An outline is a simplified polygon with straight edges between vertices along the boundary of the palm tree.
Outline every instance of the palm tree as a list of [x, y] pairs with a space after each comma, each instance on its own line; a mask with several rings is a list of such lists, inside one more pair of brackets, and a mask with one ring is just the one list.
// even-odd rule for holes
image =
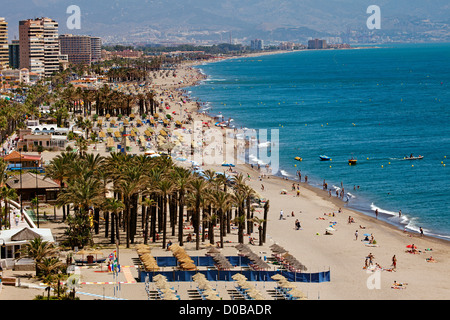
[[263, 220], [264, 220], [263, 224], [263, 228], [262, 235], [263, 243], [267, 242], [266, 241], [267, 227], [268, 211], [270, 207], [269, 202], [269, 200], [268, 199], [264, 205], [264, 216]]
[[251, 198], [256, 195], [256, 192], [252, 188], [247, 185], [243, 185], [240, 189], [240, 193], [241, 191], [245, 197], [246, 202], [247, 220], [247, 233], [250, 235], [252, 233], [253, 229], [252, 227], [253, 225], [251, 221], [252, 218], [251, 213]]
[[243, 244], [244, 240], [244, 227], [245, 219], [244, 204], [246, 200], [246, 199], [245, 195], [241, 192], [236, 192], [233, 196], [233, 200], [237, 207], [237, 215], [234, 220], [238, 225], [238, 242], [242, 244]]
[[[68, 178], [70, 169], [71, 168], [69, 162], [69, 157], [73, 158], [76, 154], [70, 153], [71, 157], [66, 155], [69, 154], [64, 152], [51, 160], [49, 165], [46, 168], [45, 176], [57, 181], [58, 181], [60, 186], [59, 190], [60, 194], [64, 186], [64, 181]], [[65, 206], [63, 206], [63, 222], [66, 218], [66, 213]], [[70, 162], [73, 160], [71, 158]]]
[[116, 243], [116, 238], [117, 240], [117, 244], [120, 244], [119, 232], [118, 217], [118, 212], [123, 210], [124, 208], [124, 204], [119, 200], [115, 198], [106, 198], [104, 202], [103, 209], [109, 212], [111, 212], [111, 233], [110, 242], [112, 243]]
[[196, 233], [196, 250], [199, 250], [200, 246], [200, 233], [199, 235], [200, 227], [200, 207], [201, 201], [203, 194], [207, 188], [207, 182], [202, 178], [198, 177], [194, 179], [189, 183], [189, 190], [193, 193], [194, 207], [194, 229]]
[[155, 199], [145, 198], [142, 203], [146, 208], [146, 210], [142, 212], [144, 224], [144, 244], [147, 244], [148, 240], [149, 232], [149, 226], [148, 222], [150, 215], [150, 208], [156, 206], [157, 204], [156, 200]]
[[[212, 194], [212, 200], [214, 205], [217, 210], [219, 219], [220, 227], [220, 243], [222, 249], [223, 247], [223, 241], [225, 230], [225, 221], [224, 217], [226, 212], [231, 208], [232, 202], [232, 198], [231, 194], [218, 190], [219, 191], [214, 191]], [[213, 228], [210, 232], [214, 232]]]
[[[11, 189], [5, 186], [2, 186], [0, 190], [0, 198], [3, 199], [4, 199], [5, 205], [5, 218], [8, 223], [10, 220], [10, 212], [9, 206], [8, 204], [10, 200], [16, 200], [17, 198], [17, 194], [15, 190], [16, 189]], [[9, 226], [10, 228], [12, 227], [10, 226]]]
[[29, 258], [35, 260], [36, 270], [36, 276], [39, 276], [41, 273], [40, 265], [43, 261], [43, 259], [51, 257], [56, 256], [57, 250], [51, 242], [45, 241], [40, 238], [36, 238], [29, 241], [27, 244], [23, 245], [19, 251], [20, 253], [20, 258]]
[[51, 282], [55, 274], [57, 274], [60, 269], [65, 266], [65, 264], [59, 260], [59, 258], [55, 256], [50, 256], [52, 257], [43, 257], [41, 261], [37, 263], [40, 271], [41, 272], [40, 276], [41, 278], [47, 280], [45, 281]]
[[121, 172], [119, 176], [119, 179], [114, 186], [116, 190], [120, 192], [123, 198], [123, 202], [125, 207], [126, 229], [126, 238], [127, 248], [129, 248], [130, 242], [134, 242], [134, 229], [132, 229], [135, 225], [131, 225], [132, 220], [131, 213], [132, 203], [132, 199], [145, 188], [148, 178], [144, 175], [143, 168], [140, 166], [129, 165], [121, 168]]
[[179, 219], [178, 224], [178, 235], [179, 245], [183, 247], [183, 218], [184, 214], [185, 196], [186, 191], [189, 183], [192, 178], [191, 173], [188, 169], [186, 169], [179, 167], [175, 167], [172, 173], [172, 178], [175, 184], [179, 194], [178, 201], [178, 205], [179, 209], [178, 216]]
[[167, 226], [167, 201], [168, 201], [167, 197], [174, 192], [175, 188], [175, 184], [170, 179], [166, 178], [162, 180], [161, 180], [157, 183], [155, 191], [156, 190], [162, 197], [162, 214], [163, 222], [162, 220], [163, 230], [163, 239], [162, 248], [165, 248], [166, 244], [167, 230], [166, 232]]
[[100, 181], [91, 170], [81, 169], [83, 171], [69, 181], [67, 187], [61, 191], [56, 201], [58, 205], [65, 205], [72, 204], [79, 215], [88, 214], [90, 208], [98, 207], [103, 201], [103, 189]]
[[250, 220], [258, 224], [259, 238], [259, 245], [262, 246], [264, 242], [263, 235], [263, 229], [262, 225], [266, 222], [264, 219], [260, 219], [256, 217], [254, 217]]

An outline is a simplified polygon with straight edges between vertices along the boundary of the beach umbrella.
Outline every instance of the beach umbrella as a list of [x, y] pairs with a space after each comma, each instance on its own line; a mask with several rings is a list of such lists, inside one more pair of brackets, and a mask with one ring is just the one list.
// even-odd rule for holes
[[364, 236], [370, 236], [370, 234], [366, 233], [365, 232]]
[[415, 246], [411, 245], [407, 245], [406, 248], [412, 248], [417, 249], [417, 246], [413, 245]]
[[286, 279], [285, 277], [279, 274], [276, 274], [272, 276], [271, 279], [275, 280], [279, 280]]

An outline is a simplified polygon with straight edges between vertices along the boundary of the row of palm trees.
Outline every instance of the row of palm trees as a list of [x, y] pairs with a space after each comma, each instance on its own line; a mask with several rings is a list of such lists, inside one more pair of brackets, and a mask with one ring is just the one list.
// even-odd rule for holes
[[[265, 239], [265, 231], [267, 227], [268, 202], [264, 208], [264, 219], [255, 218], [252, 203], [257, 196], [256, 192], [246, 184], [246, 178], [240, 174], [229, 180], [222, 174], [218, 174], [212, 170], [205, 171], [205, 176], [201, 177], [188, 169], [174, 165], [170, 157], [166, 156], [151, 158], [141, 155], [134, 156], [122, 153], [112, 153], [107, 157], [91, 154], [63, 152], [52, 160], [46, 169], [46, 175], [61, 183], [61, 189], [56, 203], [63, 208], [63, 219], [68, 219], [69, 246], [82, 246], [92, 244], [92, 233], [99, 234], [103, 222], [105, 236], [110, 242], [120, 244], [120, 234], [125, 234], [126, 248], [134, 243], [138, 234], [142, 231], [143, 243], [156, 242], [160, 234], [162, 235], [162, 248], [167, 246], [169, 233], [176, 238], [181, 246], [184, 242], [184, 225], [188, 220], [192, 223], [195, 235], [196, 249], [200, 249], [200, 242], [207, 241], [215, 245], [214, 227], [219, 228], [219, 245], [223, 247], [225, 235], [230, 233], [232, 223], [238, 226], [238, 241], [244, 244], [244, 233], [250, 234], [254, 231], [253, 227], [256, 223], [259, 228], [261, 246]], [[209, 231], [207, 240], [205, 229]]]

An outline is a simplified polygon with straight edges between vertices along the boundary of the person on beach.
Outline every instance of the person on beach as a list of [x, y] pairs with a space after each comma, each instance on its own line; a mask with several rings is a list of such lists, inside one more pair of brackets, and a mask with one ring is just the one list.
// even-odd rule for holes
[[396, 270], [397, 261], [396, 256], [395, 254], [392, 258], [392, 262], [393, 270]]
[[281, 210], [280, 213], [279, 221], [280, 220], [284, 219], [283, 218], [283, 213], [284, 215], [283, 210]]
[[265, 185], [261, 184], [261, 190], [264, 191], [264, 186]]
[[296, 193], [297, 197], [301, 196], [300, 195], [300, 190], [297, 190]]
[[298, 230], [301, 228], [301, 225], [298, 219], [296, 219], [295, 224], [295, 229]]
[[376, 219], [378, 219], [378, 209], [376, 209], [375, 212]]
[[399, 210], [399, 217], [400, 219], [402, 215], [402, 211], [400, 210]]
[[421, 226], [420, 228], [420, 233], [422, 237], [423, 235], [423, 230]]
[[358, 240], [358, 230], [356, 230], [355, 233], [355, 240]]
[[374, 257], [372, 253], [369, 253], [368, 257], [369, 261], [369, 265], [373, 265], [373, 261]]

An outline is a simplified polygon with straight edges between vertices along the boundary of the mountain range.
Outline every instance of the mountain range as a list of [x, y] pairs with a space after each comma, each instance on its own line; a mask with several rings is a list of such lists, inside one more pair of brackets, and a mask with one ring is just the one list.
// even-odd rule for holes
[[[352, 33], [393, 37], [401, 34], [406, 39], [441, 41], [450, 40], [450, 2], [445, 0], [272, 0], [111, 0], [16, 0], [2, 0], [8, 4], [2, 6], [0, 16], [4, 16], [9, 23], [10, 40], [18, 36], [18, 20], [46, 16], [54, 19], [59, 22], [60, 33], [87, 34], [101, 36], [105, 42], [141, 42], [145, 43], [170, 42], [228, 42], [230, 37], [242, 41], [257, 38], [269, 41], [303, 41], [311, 37], [357, 36]], [[370, 15], [366, 12], [369, 5], [378, 5], [381, 10], [381, 29], [370, 32], [366, 26], [366, 21]], [[66, 11], [69, 6], [74, 4], [80, 7], [81, 13], [81, 29], [68, 30], [66, 22], [70, 15]]]

